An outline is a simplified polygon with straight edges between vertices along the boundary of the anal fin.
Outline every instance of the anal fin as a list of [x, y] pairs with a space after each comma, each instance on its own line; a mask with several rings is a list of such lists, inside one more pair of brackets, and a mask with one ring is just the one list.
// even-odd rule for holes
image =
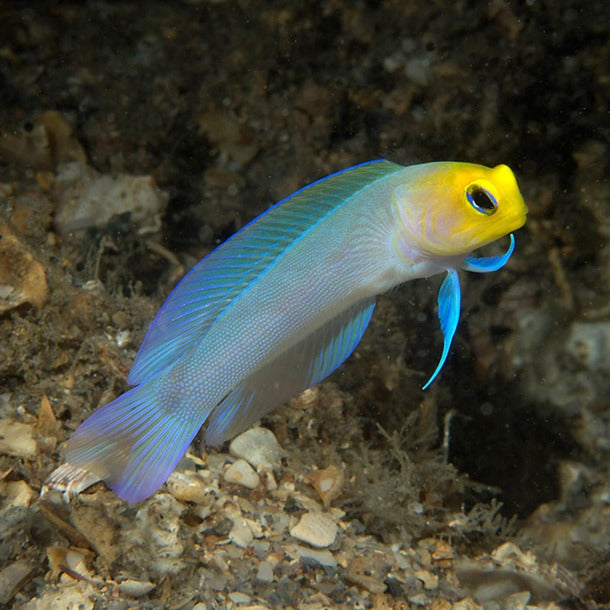
[[213, 411], [206, 432], [206, 443], [217, 446], [249, 427], [262, 417], [300, 392], [324, 379], [352, 354], [368, 325], [375, 305], [374, 299], [368, 299], [348, 309], [315, 331], [305, 339], [281, 354], [242, 382]]

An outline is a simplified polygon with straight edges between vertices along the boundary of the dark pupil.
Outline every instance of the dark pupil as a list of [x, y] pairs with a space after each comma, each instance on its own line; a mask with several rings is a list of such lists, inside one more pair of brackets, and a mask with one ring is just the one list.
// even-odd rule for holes
[[479, 187], [474, 187], [468, 191], [469, 198], [475, 207], [479, 209], [480, 211], [489, 213], [495, 211], [496, 207], [495, 203], [487, 192], [487, 191]]

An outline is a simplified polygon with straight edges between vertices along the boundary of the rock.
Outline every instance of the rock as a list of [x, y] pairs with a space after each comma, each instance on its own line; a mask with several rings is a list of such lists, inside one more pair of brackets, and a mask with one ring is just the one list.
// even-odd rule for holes
[[407, 60], [404, 70], [406, 76], [409, 80], [422, 87], [428, 85], [432, 77], [432, 66], [430, 57], [426, 56], [419, 56]]
[[246, 548], [253, 542], [254, 538], [260, 538], [263, 534], [263, 528], [259, 523], [251, 519], [244, 517], [242, 511], [238, 505], [231, 502], [227, 502], [222, 509], [223, 514], [233, 523], [228, 534], [229, 539], [236, 545], [241, 548]]
[[33, 572], [32, 566], [27, 561], [19, 560], [5, 566], [0, 572], [0, 605], [7, 607], [14, 596], [25, 583]]
[[136, 513], [132, 530], [122, 532], [123, 541], [133, 547], [131, 552], [135, 555], [136, 549], [140, 558], [145, 557], [149, 569], [159, 575], [176, 574], [185, 567], [185, 548], [186, 540], [183, 535], [184, 522], [182, 517], [187, 508], [167, 493], [157, 493], [141, 505]]
[[238, 484], [251, 489], [256, 488], [260, 483], [260, 478], [247, 461], [242, 458], [238, 459], [225, 470], [224, 475], [224, 479], [228, 482]]
[[258, 473], [264, 485], [269, 491], [273, 491], [277, 490], [278, 486], [272, 470], [261, 466], [258, 470]]
[[308, 483], [314, 488], [320, 497], [325, 507], [329, 507], [332, 500], [341, 490], [344, 478], [342, 469], [333, 465], [331, 465], [322, 470], [312, 471], [306, 475], [305, 480]]
[[30, 304], [39, 309], [47, 301], [48, 289], [44, 267], [35, 257], [31, 250], [14, 235], [6, 223], [0, 223], [0, 314], [24, 304]]
[[58, 202], [58, 208], [55, 218], [56, 230], [62, 235], [84, 229], [105, 227], [113, 217], [128, 214], [131, 225], [141, 234], [155, 232], [160, 226], [161, 214], [167, 203], [169, 197], [158, 188], [153, 177], [121, 174], [116, 176], [104, 175], [81, 163], [74, 162], [62, 165], [59, 169], [55, 186], [55, 192]]
[[[94, 501], [89, 505], [83, 505], [69, 515], [70, 521], [82, 536], [86, 538], [91, 548], [107, 565], [116, 561], [121, 549], [121, 544], [117, 542], [117, 526], [108, 515], [105, 507], [110, 503], [106, 501]], [[103, 497], [107, 494], [103, 490], [97, 498]], [[60, 506], [57, 511], [61, 515]]]
[[415, 571], [414, 574], [423, 584], [425, 589], [429, 590], [433, 590], [437, 588], [439, 583], [439, 579], [437, 575], [428, 570], [421, 569]]
[[248, 127], [240, 123], [224, 111], [211, 111], [203, 112], [197, 119], [200, 130], [215, 147], [220, 151], [222, 155], [231, 159], [240, 166], [246, 166], [258, 153], [259, 147], [255, 135]]
[[17, 481], [0, 481], [0, 495], [4, 496], [4, 504], [7, 506], [13, 506], [28, 507], [36, 496], [36, 492], [23, 480]]
[[129, 579], [119, 583], [119, 589], [122, 594], [135, 598], [146, 595], [152, 591], [156, 586], [156, 584], [149, 581], [142, 581]]
[[62, 573], [66, 572], [75, 573], [85, 578], [93, 578], [93, 577], [86, 565], [86, 557], [84, 553], [79, 550], [56, 546], [51, 546], [47, 548], [47, 557], [51, 573], [51, 578], [55, 580], [59, 578]]
[[[74, 546], [83, 549], [90, 549], [94, 551], [95, 547], [89, 539], [79, 528], [79, 524], [74, 525], [69, 522], [70, 517], [59, 503], [57, 504], [46, 499], [43, 499], [37, 504], [37, 508], [40, 515], [46, 519], [53, 528]], [[90, 522], [85, 524], [89, 531]], [[90, 534], [88, 530], [87, 534]]]
[[298, 547], [299, 554], [301, 559], [304, 563], [315, 564], [332, 569], [336, 568], [338, 564], [337, 560], [329, 550], [318, 550], [305, 547]]
[[237, 458], [243, 458], [255, 468], [262, 466], [271, 469], [277, 469], [280, 467], [282, 458], [284, 453], [272, 432], [266, 428], [256, 427], [248, 430], [237, 436], [231, 443], [229, 448], [231, 455]]
[[118, 347], [123, 348], [129, 345], [132, 341], [131, 334], [129, 330], [119, 330], [115, 336], [115, 341]]
[[228, 596], [234, 604], [241, 605], [250, 603], [252, 598], [248, 595], [237, 591], [236, 592], [232, 592], [228, 594]]
[[274, 577], [273, 572], [273, 567], [271, 563], [267, 561], [261, 561], [258, 567], [257, 572], [256, 579], [261, 582], [265, 583], [269, 583], [273, 581]]
[[43, 394], [41, 401], [36, 428], [39, 435], [50, 437], [58, 437], [60, 428], [52, 408], [49, 400], [47, 396]]
[[606, 374], [610, 371], [610, 322], [604, 321], [594, 322], [576, 322], [571, 326], [566, 345], [566, 351], [571, 356], [589, 371], [593, 373], [596, 372]]
[[40, 169], [50, 169], [60, 162], [73, 161], [86, 162], [86, 156], [85, 151], [73, 134], [73, 129], [69, 122], [57, 111], [51, 110], [42, 113], [35, 119], [30, 130], [21, 130], [14, 134], [4, 133], [0, 139], [0, 158], [22, 166]]
[[[412, 604], [416, 606], [429, 606], [430, 599], [427, 594], [423, 593], [417, 593], [419, 594], [412, 595], [408, 597], [408, 601]], [[475, 608], [478, 610], [479, 606], [475, 606], [474, 604], [472, 605], [463, 606], [464, 610], [474, 610]], [[458, 610], [462, 610], [462, 607], [458, 606]]]
[[524, 379], [526, 392], [535, 400], [544, 403], [549, 403], [564, 415], [570, 417], [581, 416], [584, 411], [595, 411], [601, 397], [607, 393], [607, 380], [610, 369], [610, 322], [605, 320], [595, 321], [577, 321], [569, 325], [554, 325], [548, 311], [532, 311], [521, 316], [519, 321], [520, 327], [517, 343], [517, 351], [524, 355], [519, 362], [525, 373]]
[[58, 608], [77, 608], [80, 610], [92, 610], [98, 605], [92, 600], [97, 600], [99, 595], [99, 586], [81, 582], [79, 587], [73, 587], [65, 586], [59, 589], [46, 589], [39, 597], [35, 597], [28, 605], [21, 607], [27, 610], [52, 610]]
[[43, 395], [40, 406], [38, 418], [36, 425], [37, 448], [40, 453], [52, 454], [56, 448], [57, 442], [61, 436], [60, 427], [56, 419], [49, 400], [47, 396]]
[[240, 548], [247, 548], [252, 542], [254, 538], [253, 534], [246, 520], [241, 518], [237, 518], [233, 521], [233, 525], [229, 533], [229, 539]]
[[479, 557], [474, 561], [460, 561], [456, 567], [456, 575], [464, 589], [477, 601], [484, 604], [505, 599], [519, 592], [528, 591], [538, 600], [554, 601], [560, 599], [565, 599], [577, 594], [580, 587], [578, 580], [565, 568], [546, 564], [530, 552], [523, 552], [514, 543], [508, 542], [501, 545], [488, 556]]
[[508, 596], [503, 600], [503, 607], [507, 610], [527, 610], [532, 607], [530, 603], [532, 596], [529, 591], [521, 591]]
[[170, 494], [179, 501], [200, 504], [205, 503], [208, 498], [204, 485], [203, 480], [198, 476], [196, 472], [190, 471], [174, 471], [170, 476], [167, 482], [167, 487]]
[[383, 593], [387, 587], [385, 583], [386, 575], [387, 556], [383, 553], [379, 553], [377, 549], [361, 547], [351, 557], [346, 566], [346, 579], [350, 582], [372, 593], [379, 594]]
[[337, 527], [334, 521], [324, 514], [319, 512], [306, 512], [295, 526], [290, 529], [290, 535], [317, 548], [322, 548], [330, 546], [335, 540], [337, 532]]
[[0, 453], [11, 455], [17, 457], [30, 458], [35, 457], [37, 446], [34, 436], [34, 426], [7, 419], [0, 419]]

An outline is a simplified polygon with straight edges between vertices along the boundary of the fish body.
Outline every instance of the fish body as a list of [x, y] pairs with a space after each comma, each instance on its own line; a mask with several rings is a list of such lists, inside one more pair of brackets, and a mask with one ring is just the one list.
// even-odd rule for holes
[[526, 209], [511, 170], [504, 165], [493, 168], [461, 163], [432, 163], [405, 167], [382, 160], [351, 167], [305, 187], [259, 216], [196, 265], [167, 298], [148, 331], [127, 379], [133, 388], [89, 417], [76, 431], [66, 446], [66, 461], [100, 475], [124, 500], [140, 500], [153, 493], [167, 478], [202, 425], [207, 421], [206, 440], [211, 445], [221, 444], [294, 395], [325, 378], [352, 353], [370, 321], [377, 295], [409, 280], [448, 272], [439, 294], [439, 316], [445, 340], [441, 361], [425, 387], [436, 377], [444, 362], [459, 318], [460, 297], [457, 268], [482, 272], [498, 270], [512, 254], [514, 238], [506, 255], [475, 259], [471, 252], [512, 232], [524, 224]]

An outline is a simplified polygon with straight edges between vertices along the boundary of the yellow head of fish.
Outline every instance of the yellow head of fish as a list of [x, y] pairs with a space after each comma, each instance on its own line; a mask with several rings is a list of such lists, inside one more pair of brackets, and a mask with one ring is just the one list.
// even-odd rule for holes
[[408, 184], [398, 186], [395, 190], [395, 203], [406, 239], [415, 246], [421, 256], [456, 256], [465, 255], [518, 229], [525, 223], [527, 209], [513, 173], [505, 164], [491, 168], [475, 164], [452, 162], [442, 162], [413, 167], [419, 171]]

